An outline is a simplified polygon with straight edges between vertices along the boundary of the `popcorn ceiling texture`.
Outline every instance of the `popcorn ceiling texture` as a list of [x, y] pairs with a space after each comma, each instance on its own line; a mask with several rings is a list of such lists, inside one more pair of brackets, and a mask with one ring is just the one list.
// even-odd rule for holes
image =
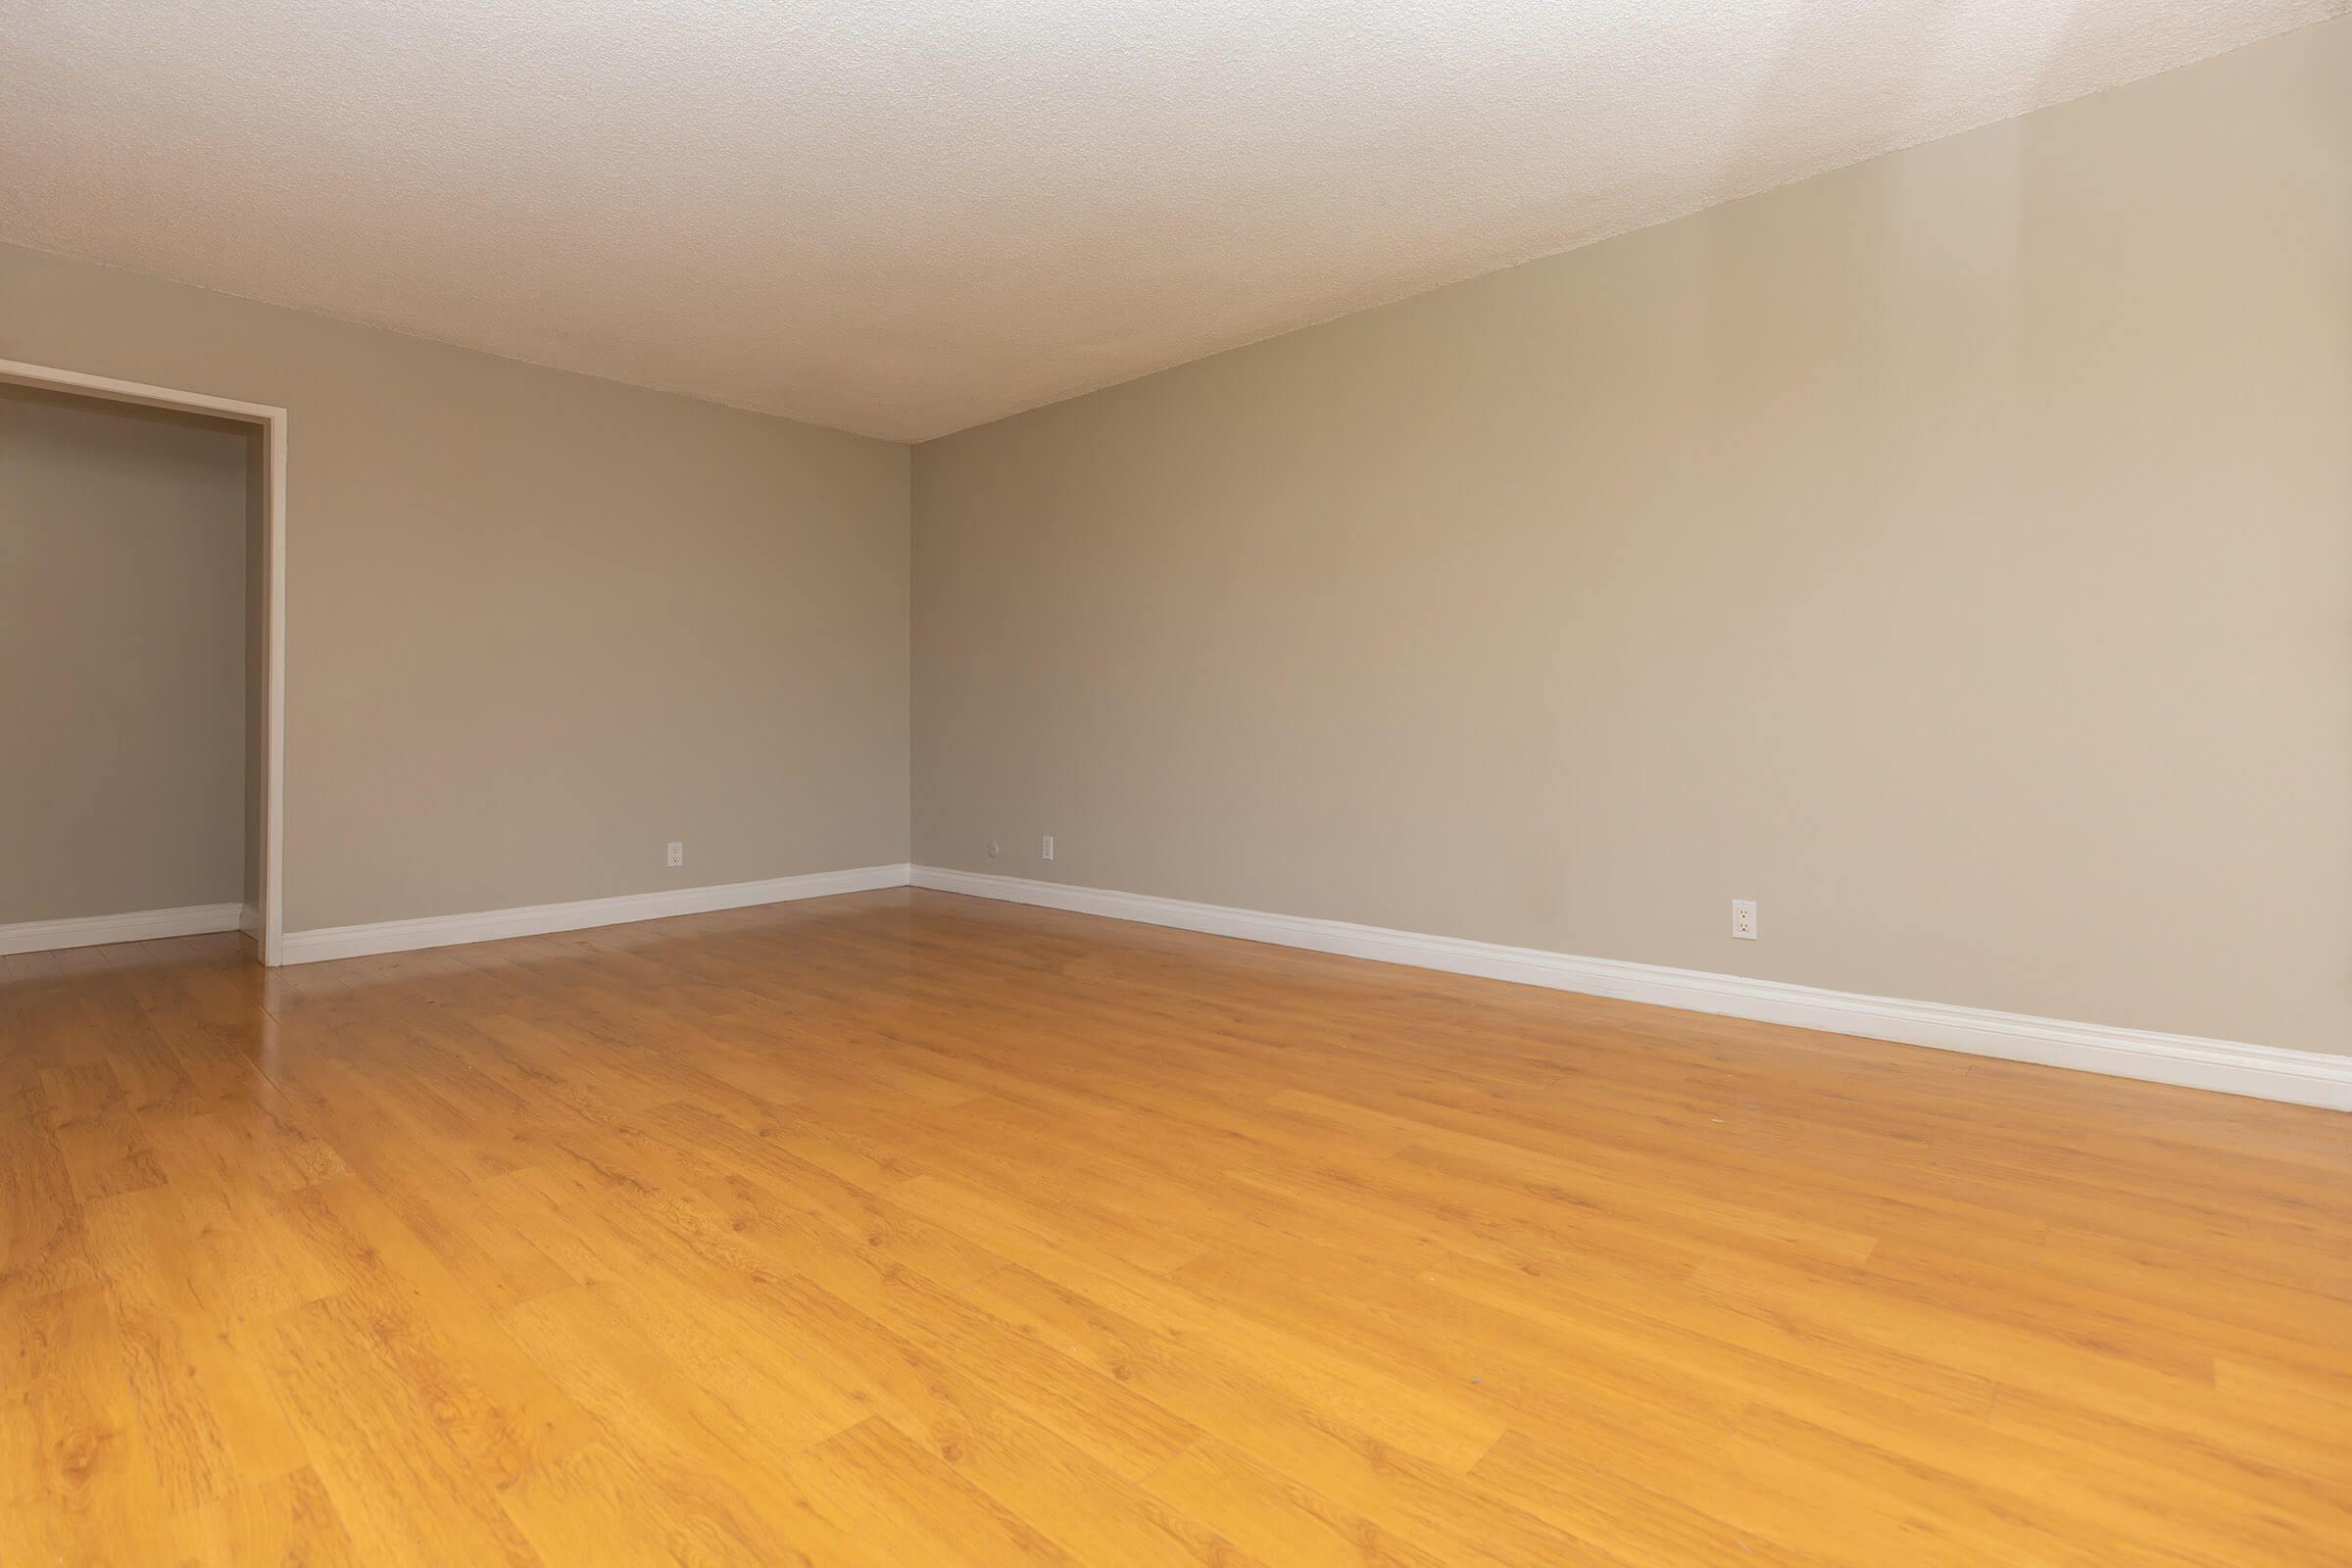
[[1477, 0], [1264, 6], [1237, 0], [1113, 0], [1092, 5], [877, 0], [791, 8], [751, 0], [0, 0], [0, 238], [545, 364], [897, 439], [921, 439], [2157, 72], [2347, 10], [2348, 0]]

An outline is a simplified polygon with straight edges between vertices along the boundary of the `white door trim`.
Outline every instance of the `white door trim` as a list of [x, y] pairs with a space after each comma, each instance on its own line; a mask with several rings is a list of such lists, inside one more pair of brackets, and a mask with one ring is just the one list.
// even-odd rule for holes
[[260, 425], [265, 433], [268, 495], [265, 499], [266, 691], [264, 784], [265, 808], [260, 915], [260, 946], [264, 964], [280, 963], [283, 938], [286, 545], [287, 411], [282, 408], [10, 360], [0, 360], [0, 382], [235, 419]]

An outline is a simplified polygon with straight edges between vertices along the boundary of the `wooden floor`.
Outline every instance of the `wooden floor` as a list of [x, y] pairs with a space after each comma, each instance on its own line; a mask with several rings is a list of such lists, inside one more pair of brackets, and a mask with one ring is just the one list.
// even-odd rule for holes
[[2334, 1114], [1684, 1014], [902, 889], [723, 915], [266, 973], [223, 937], [0, 960], [0, 1562], [1101, 1564], [2246, 1564], [2352, 1562], [2352, 1119]]

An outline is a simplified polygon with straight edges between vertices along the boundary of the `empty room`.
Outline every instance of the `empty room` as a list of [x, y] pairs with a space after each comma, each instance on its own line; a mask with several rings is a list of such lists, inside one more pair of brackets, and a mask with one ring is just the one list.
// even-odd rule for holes
[[0, 1564], [1363, 1565], [2331, 1565], [2352, 1557], [2352, 0], [1658, 0], [770, 7], [0, 0]]

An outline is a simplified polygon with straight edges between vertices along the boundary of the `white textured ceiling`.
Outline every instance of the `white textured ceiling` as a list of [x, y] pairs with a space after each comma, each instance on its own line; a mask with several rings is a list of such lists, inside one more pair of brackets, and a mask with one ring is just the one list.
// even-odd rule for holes
[[899, 439], [925, 437], [2155, 72], [2347, 9], [2348, 0], [0, 0], [0, 238], [513, 356]]

